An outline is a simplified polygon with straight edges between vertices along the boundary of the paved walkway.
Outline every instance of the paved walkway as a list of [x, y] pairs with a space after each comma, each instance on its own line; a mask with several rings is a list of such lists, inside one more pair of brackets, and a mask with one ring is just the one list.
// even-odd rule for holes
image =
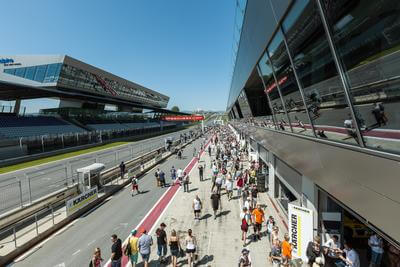
[[[241, 211], [241, 201], [237, 199], [228, 201], [223, 189], [222, 202], [222, 214], [214, 220], [210, 197], [211, 191], [211, 180], [210, 157], [205, 152], [198, 163], [206, 166], [204, 175], [205, 181], [199, 182], [199, 173], [196, 164], [190, 174], [191, 183], [189, 193], [184, 193], [182, 187], [176, 194], [165, 211], [161, 215], [155, 224], [157, 227], [163, 221], [167, 226], [166, 230], [168, 237], [172, 229], [175, 229], [183, 241], [187, 230], [192, 229], [198, 244], [198, 262], [196, 266], [237, 266], [239, 257], [243, 246], [241, 239], [241, 232], [240, 227], [241, 221], [239, 216]], [[261, 241], [255, 242], [251, 242], [247, 247], [250, 251], [253, 266], [271, 266], [268, 260], [268, 256], [270, 249], [269, 243], [266, 237], [263, 237]], [[279, 214], [266, 193], [259, 193], [259, 203], [265, 206], [266, 217], [272, 215], [276, 220], [277, 225], [281, 230], [281, 238], [287, 230], [287, 225], [279, 218], [283, 216]], [[197, 194], [203, 202], [202, 219], [199, 221], [195, 221], [192, 209], [192, 202]], [[159, 266], [158, 261], [155, 232], [156, 226], [152, 228], [150, 233], [153, 237], [154, 243], [152, 250], [150, 266]], [[179, 265], [187, 265], [185, 258], [178, 258]], [[248, 233], [252, 233], [251, 227]]]

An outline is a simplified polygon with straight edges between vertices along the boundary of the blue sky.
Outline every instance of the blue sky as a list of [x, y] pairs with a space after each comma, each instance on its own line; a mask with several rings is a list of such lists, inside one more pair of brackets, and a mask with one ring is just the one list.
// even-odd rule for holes
[[0, 27], [1, 45], [1, 54], [11, 55], [18, 54], [66, 54], [127, 79], [170, 96], [170, 107], [177, 105], [183, 110], [192, 110], [198, 108], [218, 110], [225, 110], [229, 90], [232, 66], [232, 48], [233, 28], [236, 0], [87, 0], [83, 1], [73, 0], [64, 1], [46, 0], [19, 0], [17, 1], [2, 1], [2, 27]]

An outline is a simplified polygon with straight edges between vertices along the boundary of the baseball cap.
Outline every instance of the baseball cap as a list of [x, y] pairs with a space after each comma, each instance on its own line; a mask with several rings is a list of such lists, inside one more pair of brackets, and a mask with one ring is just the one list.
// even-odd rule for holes
[[132, 235], [136, 235], [137, 234], [137, 230], [135, 229], [131, 231], [131, 233]]
[[249, 252], [249, 250], [245, 248], [243, 249], [242, 250], [242, 254], [248, 254]]

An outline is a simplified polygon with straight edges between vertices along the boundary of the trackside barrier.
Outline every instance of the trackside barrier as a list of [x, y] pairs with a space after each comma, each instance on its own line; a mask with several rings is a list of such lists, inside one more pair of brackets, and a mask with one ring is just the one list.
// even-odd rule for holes
[[[14, 243], [15, 249], [6, 255], [0, 257], [0, 266], [6, 265], [12, 262], [12, 260], [21, 255], [28, 250], [60, 229], [105, 200], [110, 196], [122, 189], [131, 182], [128, 178], [126, 181], [110, 188], [110, 191], [105, 193], [94, 201], [88, 204], [74, 213], [57, 222], [54, 218], [54, 207], [47, 208], [36, 213], [30, 217], [23, 220], [26, 221], [35, 222], [34, 226], [36, 230], [36, 236], [19, 246], [17, 240], [18, 239], [16, 226], [22, 226], [18, 223], [13, 226], [6, 229], [2, 229], [0, 232], [0, 237], [7, 235], [7, 236], [11, 236], [10, 241]], [[166, 152], [156, 161], [147, 164], [146, 163], [139, 165], [141, 169], [138, 173], [139, 176], [144, 174], [155, 166], [159, 162], [164, 160], [174, 154], [173, 152]], [[45, 230], [40, 231], [40, 226], [37, 221], [46, 216], [52, 218], [52, 226]], [[194, 139], [190, 139], [186, 144], [179, 145], [180, 148], [186, 146], [198, 137], [198, 134]], [[132, 166], [132, 170], [138, 169], [138, 166]], [[119, 170], [118, 168], [114, 168], [115, 171]], [[153, 152], [147, 153], [152, 155]], [[65, 204], [64, 200], [63, 207]]]

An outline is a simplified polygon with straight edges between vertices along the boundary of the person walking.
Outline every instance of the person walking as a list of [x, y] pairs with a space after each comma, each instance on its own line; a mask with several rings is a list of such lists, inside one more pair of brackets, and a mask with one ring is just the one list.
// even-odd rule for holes
[[217, 215], [217, 213], [218, 209], [222, 209], [221, 201], [220, 197], [220, 193], [219, 195], [218, 191], [214, 190], [210, 197], [213, 211], [214, 213], [214, 219], [216, 219]]
[[203, 180], [204, 166], [200, 164], [198, 165], [199, 175], [200, 181], [204, 181]]
[[131, 184], [132, 188], [131, 186], [131, 194], [133, 198], [134, 194], [134, 190], [135, 192], [136, 190], [137, 194], [140, 194], [140, 192], [138, 188], [138, 180], [136, 176], [136, 175], [132, 177]]
[[123, 180], [125, 174], [126, 168], [126, 167], [123, 161], [122, 161], [119, 166], [120, 170], [120, 175]]
[[167, 252], [167, 235], [165, 231], [166, 225], [165, 223], [161, 223], [159, 228], [156, 230], [157, 240], [157, 254], [159, 257], [159, 261], [160, 263], [164, 263], [165, 261], [164, 257], [166, 256]]
[[141, 231], [142, 233], [141, 237], [139, 239], [139, 245], [138, 243], [139, 248], [139, 252], [141, 255], [142, 259], [144, 262], [144, 267], [148, 267], [149, 265], [149, 260], [151, 251], [151, 247], [153, 243], [153, 240], [151, 236], [147, 234], [147, 230], [146, 229], [142, 229]]
[[132, 267], [135, 267], [138, 261], [139, 248], [138, 243], [139, 240], [137, 236], [136, 238], [137, 230], [132, 230], [131, 233], [131, 235], [128, 241], [129, 247], [130, 250], [128, 254], [131, 264]]
[[223, 181], [222, 177], [220, 176], [218, 176], [215, 181], [216, 189], [217, 189], [217, 193], [219, 194], [221, 193], [221, 189]]
[[176, 168], [175, 170], [174, 166], [172, 166], [170, 172], [171, 180], [173, 185], [175, 183], [176, 175]]
[[239, 259], [239, 263], [238, 266], [241, 267], [251, 267], [252, 265], [251, 263], [249, 253], [251, 252], [247, 249], [245, 248], [243, 249], [242, 250], [241, 255]]
[[169, 237], [168, 243], [170, 248], [171, 256], [172, 267], [177, 267], [177, 259], [179, 256], [179, 252], [181, 249], [180, 241], [175, 230], [173, 229], [171, 232], [170, 239]]
[[242, 190], [244, 185], [244, 181], [242, 175], [239, 175], [237, 180], [236, 182], [237, 192], [237, 196], [240, 198], [242, 194]]
[[266, 230], [268, 240], [270, 244], [271, 246], [272, 244], [271, 239], [271, 235], [273, 231], [273, 227], [275, 226], [275, 221], [273, 217], [271, 216], [270, 215], [266, 223], [267, 231]]
[[379, 267], [381, 264], [382, 258], [384, 251], [383, 246], [383, 242], [382, 238], [375, 233], [372, 235], [371, 235], [368, 241], [368, 245], [370, 246], [371, 250], [371, 256], [370, 267]]
[[121, 267], [122, 249], [122, 244], [121, 239], [118, 238], [116, 234], [113, 234], [111, 237], [112, 244], [111, 249], [111, 267]]
[[202, 203], [198, 195], [197, 194], [193, 202], [192, 207], [194, 211], [194, 219], [196, 220], [200, 220], [200, 215], [202, 207]]
[[162, 169], [159, 173], [159, 177], [160, 187], [164, 187], [166, 186], [165, 175], [164, 171]]
[[232, 199], [233, 193], [233, 183], [232, 178], [228, 178], [230, 179], [227, 179], [225, 184], [225, 188], [227, 192], [228, 201], [230, 201]]
[[261, 240], [261, 236], [262, 224], [265, 220], [265, 215], [263, 209], [262, 209], [260, 204], [258, 204], [256, 208], [252, 212], [253, 219], [254, 225], [254, 232], [255, 236], [254, 240]]
[[177, 177], [180, 185], [182, 185], [183, 175], [183, 170], [180, 168], [178, 168], [177, 173]]
[[247, 236], [249, 225], [251, 225], [252, 221], [251, 220], [251, 215], [249, 211], [246, 207], [243, 207], [242, 211], [240, 215], [241, 221], [241, 226], [242, 236], [243, 246], [246, 246], [247, 244]]
[[160, 183], [159, 176], [160, 170], [158, 167], [154, 175], [156, 180], [156, 186], [159, 187], [160, 187]]
[[188, 229], [186, 238], [185, 239], [186, 248], [186, 252], [188, 260], [188, 266], [190, 267], [194, 266], [195, 262], [196, 245], [197, 245], [196, 239], [194, 235], [193, 237], [192, 230], [190, 229]]
[[184, 171], [183, 176], [184, 192], [185, 192], [189, 193], [189, 183], [190, 181], [189, 182], [189, 178], [190, 180], [189, 175], [185, 174], [187, 173], [185, 172]]
[[97, 247], [94, 252], [90, 263], [89, 266], [92, 267], [101, 267], [102, 263], [103, 260], [101, 256], [101, 252], [100, 248]]

